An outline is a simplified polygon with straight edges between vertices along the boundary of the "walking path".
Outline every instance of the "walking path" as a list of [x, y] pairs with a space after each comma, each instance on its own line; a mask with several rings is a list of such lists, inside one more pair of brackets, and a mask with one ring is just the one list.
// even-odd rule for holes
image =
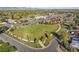
[[62, 25], [58, 24], [59, 26], [58, 30], [55, 32], [59, 32], [61, 28], [61, 26]]
[[42, 48], [45, 48], [45, 45], [42, 43], [43, 42], [39, 40], [39, 44], [40, 44]]

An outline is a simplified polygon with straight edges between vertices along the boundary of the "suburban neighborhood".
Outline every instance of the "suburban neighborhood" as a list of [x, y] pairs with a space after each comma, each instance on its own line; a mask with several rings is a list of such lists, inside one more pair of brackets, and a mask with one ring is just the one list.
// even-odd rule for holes
[[79, 10], [70, 10], [72, 9], [67, 10], [66, 8], [66, 10], [62, 9], [64, 10], [56, 9], [57, 10], [53, 9], [50, 10], [46, 9], [45, 10], [43, 9], [39, 10], [41, 9], [34, 10], [34, 9], [29, 10], [25, 9], [27, 10], [0, 10], [0, 52], [79, 52]]

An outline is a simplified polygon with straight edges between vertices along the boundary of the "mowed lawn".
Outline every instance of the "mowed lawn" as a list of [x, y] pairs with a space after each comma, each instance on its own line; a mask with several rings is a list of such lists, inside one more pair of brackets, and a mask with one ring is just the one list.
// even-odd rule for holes
[[[41, 48], [40, 44], [37, 44], [32, 42], [27, 42], [27, 41], [25, 41], [25, 40], [28, 40], [28, 37], [34, 41], [34, 38], [36, 38], [37, 40], [40, 40], [41, 36], [43, 36], [43, 39], [42, 42], [44, 42], [45, 39], [45, 33], [47, 33], [47, 34], [49, 38], [45, 41], [45, 43], [43, 43], [46, 46], [48, 46], [52, 42], [53, 39], [56, 38], [54, 36], [50, 36], [51, 32], [56, 32], [59, 29], [59, 24], [29, 24], [29, 25], [25, 25], [15, 29], [13, 31], [10, 31], [12, 33], [17, 36], [22, 38], [18, 41], [23, 42], [25, 44], [34, 48]], [[68, 39], [69, 34], [67, 31], [62, 25], [60, 30], [57, 32], [59, 35], [61, 35], [62, 39], [66, 42], [66, 40]], [[15, 38], [17, 40], [18, 38]], [[24, 39], [26, 39], [24, 40]]]
[[52, 32], [53, 30], [53, 32], [57, 30], [59, 28], [58, 24], [49, 25], [48, 23], [48, 25], [44, 24], [33, 24], [29, 25], [25, 25], [19, 28], [17, 28], [13, 31], [11, 32], [18, 36], [23, 37], [21, 38], [27, 39], [27, 37], [31, 37], [29, 38], [33, 39], [35, 38], [38, 39], [45, 34], [45, 33], [50, 34], [50, 32]]
[[9, 52], [16, 51], [18, 49], [16, 47], [11, 45], [7, 42], [2, 42], [4, 41], [0, 40], [0, 52]]

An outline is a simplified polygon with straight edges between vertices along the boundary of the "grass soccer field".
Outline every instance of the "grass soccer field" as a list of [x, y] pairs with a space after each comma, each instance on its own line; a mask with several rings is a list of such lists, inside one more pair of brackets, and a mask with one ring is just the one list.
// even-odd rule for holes
[[[23, 39], [27, 40], [29, 36], [30, 38], [30, 39], [34, 41], [34, 37], [35, 38], [38, 40], [40, 40], [40, 37], [43, 36], [43, 38], [42, 42], [44, 42], [45, 38], [45, 34], [46, 32], [49, 37], [49, 39], [45, 41], [44, 45], [45, 43], [46, 47], [50, 42], [50, 41], [54, 39], [51, 37], [50, 38], [50, 33], [53, 32], [57, 31], [59, 27], [58, 24], [52, 24], [54, 25], [48, 24], [28, 24], [30, 25], [25, 25], [19, 28], [17, 28], [12, 31], [9, 31], [12, 33], [17, 36], [23, 38], [20, 40], [19, 41], [23, 42], [25, 40]], [[24, 42], [26, 44], [32, 46], [30, 47], [35, 47], [36, 49], [36, 46], [34, 45], [37, 45], [33, 43], [31, 42], [32, 43], [28, 42]], [[38, 43], [37, 46], [41, 47], [40, 46]], [[16, 39], [17, 41], [17, 38]], [[49, 42], [46, 42], [47, 41]]]
[[58, 25], [57, 24], [53, 25], [49, 25], [41, 24], [34, 24], [30, 25], [27, 25], [23, 26], [20, 28], [15, 29], [13, 32], [14, 33], [17, 35], [26, 39], [27, 38], [27, 34], [30, 38], [34, 39], [35, 38], [39, 39], [40, 37], [44, 35], [45, 32], [49, 33], [48, 34], [53, 31], [56, 31], [58, 29]]

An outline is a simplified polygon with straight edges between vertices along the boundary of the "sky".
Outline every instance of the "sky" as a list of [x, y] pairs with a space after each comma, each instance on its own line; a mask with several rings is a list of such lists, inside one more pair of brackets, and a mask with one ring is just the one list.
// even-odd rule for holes
[[79, 0], [0, 0], [0, 7], [79, 7]]

